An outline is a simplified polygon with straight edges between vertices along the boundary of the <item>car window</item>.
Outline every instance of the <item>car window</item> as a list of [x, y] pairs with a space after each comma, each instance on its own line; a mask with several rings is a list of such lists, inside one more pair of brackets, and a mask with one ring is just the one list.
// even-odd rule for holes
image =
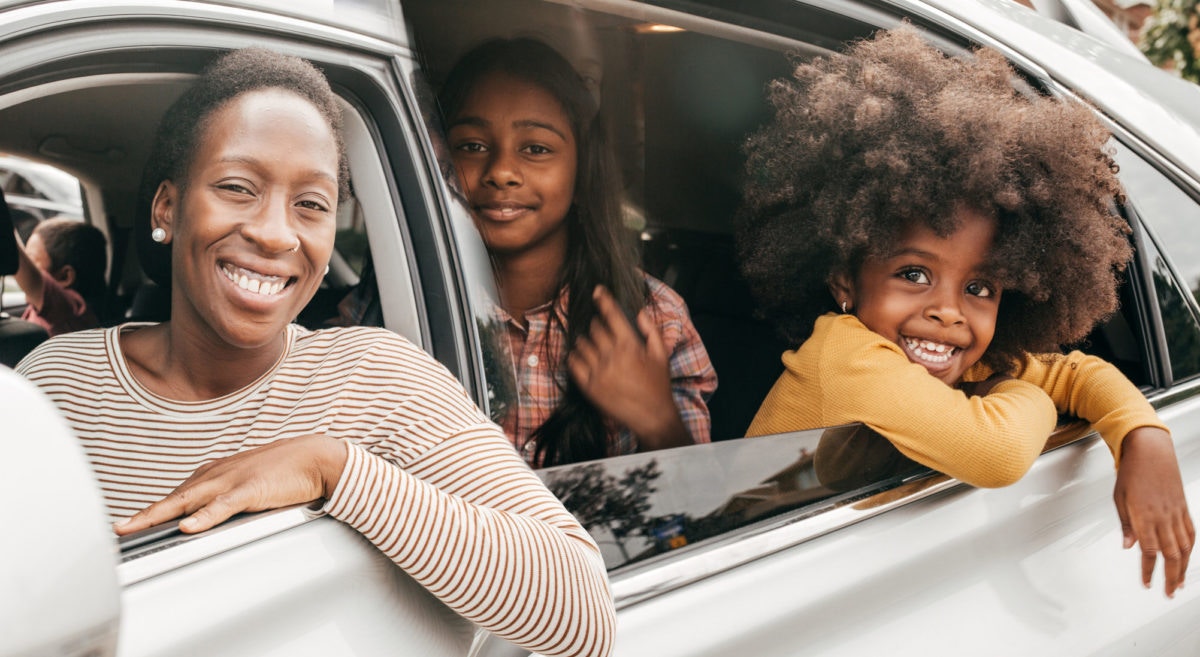
[[[713, 444], [619, 457], [540, 471], [549, 486], [565, 500], [600, 543], [610, 568], [631, 564], [668, 551], [714, 541], [780, 514], [817, 514], [840, 500], [895, 486], [909, 478], [930, 476], [930, 471], [905, 459], [885, 440], [859, 426], [741, 440], [761, 401], [782, 371], [781, 354], [792, 347], [756, 316], [749, 289], [740, 277], [732, 235], [734, 217], [740, 203], [741, 147], [746, 136], [769, 117], [764, 91], [769, 80], [788, 75], [795, 60], [832, 52], [898, 19], [855, 4], [840, 14], [792, 2], [763, 2], [750, 9], [730, 9], [726, 3], [706, 3], [692, 14], [636, 3], [602, 2], [555, 3], [532, 0], [498, 0], [484, 6], [463, 0], [404, 0], [402, 4], [433, 96], [457, 57], [489, 38], [531, 36], [556, 47], [591, 82], [607, 121], [623, 180], [626, 223], [641, 236], [643, 270], [672, 286], [684, 299], [720, 380], [710, 403]], [[1110, 359], [1139, 384], [1150, 383], [1140, 321], [1131, 298], [1120, 315], [1085, 341], [1083, 348]], [[494, 415], [519, 400], [510, 359], [499, 342], [483, 351]], [[952, 53], [970, 44], [948, 33], [930, 37]], [[448, 157], [440, 163], [450, 189], [457, 189]], [[435, 111], [427, 127], [433, 136], [443, 132]]]
[[1197, 301], [1200, 297], [1200, 225], [1200, 204], [1153, 166], [1126, 147], [1118, 145], [1116, 156], [1121, 169], [1120, 175], [1131, 204], [1150, 234], [1148, 261], [1151, 265], [1154, 290], [1157, 299], [1173, 379], [1180, 380], [1200, 373], [1200, 324], [1197, 313]]
[[[95, 66], [73, 67], [70, 55], [74, 42], [51, 32], [35, 36], [54, 43], [62, 63], [46, 64], [42, 72], [57, 67], [51, 81], [0, 65], [0, 123], [6, 127], [0, 137], [0, 151], [8, 155], [31, 155], [41, 135], [70, 133], [74, 140], [60, 143], [61, 150], [82, 142], [121, 158], [77, 157], [70, 165], [95, 184], [119, 224], [132, 223], [140, 175], [154, 131], [165, 108], [220, 47], [186, 46], [127, 49]], [[354, 197], [339, 205], [335, 256], [328, 279], [336, 281], [323, 288], [304, 313], [315, 313], [299, 320], [319, 327], [334, 316], [349, 290], [357, 288], [373, 259], [379, 276], [369, 282], [377, 319], [357, 322], [383, 325], [426, 349], [429, 345], [418, 280], [412, 268], [405, 211], [419, 207], [415, 200], [403, 207], [396, 187], [413, 169], [420, 152], [395, 135], [400, 104], [388, 66], [391, 60], [379, 57], [333, 55], [333, 63], [323, 63], [342, 100], [344, 135]], [[137, 572], [136, 580], [198, 558], [195, 546], [184, 551], [167, 548], [183, 542], [154, 537], [148, 544], [126, 550], [126, 573]], [[280, 529], [267, 527], [232, 536], [223, 525], [206, 534], [224, 534], [212, 550], [223, 550]], [[132, 245], [126, 253], [136, 281], [149, 288]], [[296, 51], [294, 43], [255, 37], [263, 46]], [[78, 107], [88, 107], [87, 121], [64, 122], [60, 117], [78, 117]], [[196, 33], [180, 32], [180, 39], [206, 39], [207, 29]], [[149, 37], [145, 30], [125, 35], [132, 42]], [[92, 50], [84, 49], [83, 58], [92, 63]], [[98, 31], [106, 36], [112, 31], [107, 24]], [[320, 49], [311, 59], [321, 64]], [[132, 242], [130, 230], [120, 233]], [[250, 517], [245, 523], [263, 525]], [[444, 255], [434, 252], [431, 257], [444, 259]]]

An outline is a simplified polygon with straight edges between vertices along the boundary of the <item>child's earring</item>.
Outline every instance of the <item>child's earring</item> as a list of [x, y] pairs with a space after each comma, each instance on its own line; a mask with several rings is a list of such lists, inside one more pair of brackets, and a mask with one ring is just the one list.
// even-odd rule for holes
[[848, 311], [848, 302], [843, 300], [841, 303], [841, 309], [843, 314], [846, 314]]
[[157, 227], [152, 230], [151, 234], [151, 238], [154, 242], [159, 243], [163, 243], [166, 238], [166, 230], [160, 227]]

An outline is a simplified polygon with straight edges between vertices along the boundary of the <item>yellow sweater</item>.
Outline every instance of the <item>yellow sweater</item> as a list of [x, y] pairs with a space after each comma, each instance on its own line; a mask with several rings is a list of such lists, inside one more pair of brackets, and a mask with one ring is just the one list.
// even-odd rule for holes
[[[862, 422], [884, 436], [908, 458], [976, 486], [993, 487], [1013, 484], [1029, 469], [1056, 425], [1059, 412], [1088, 420], [1104, 439], [1118, 463], [1122, 439], [1135, 428], [1149, 425], [1167, 430], [1143, 395], [1116, 367], [1099, 358], [1081, 353], [1029, 355], [1019, 364], [1015, 379], [997, 384], [988, 395], [971, 397], [933, 377], [921, 365], [910, 362], [898, 345], [867, 329], [855, 316], [828, 314], [817, 319], [813, 334], [799, 349], [783, 353], [785, 370], [764, 401], [747, 433], [754, 436]], [[977, 364], [964, 379], [971, 381], [982, 380], [991, 372]]]

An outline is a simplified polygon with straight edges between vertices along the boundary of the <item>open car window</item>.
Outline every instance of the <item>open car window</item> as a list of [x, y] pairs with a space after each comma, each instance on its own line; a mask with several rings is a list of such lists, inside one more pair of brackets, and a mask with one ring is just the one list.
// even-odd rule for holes
[[[764, 91], [769, 80], [789, 75], [795, 61], [838, 52], [849, 41], [898, 24], [898, 17], [851, 2], [838, 12], [793, 2], [766, 2], [736, 10], [722, 3], [689, 3], [680, 11], [646, 3], [501, 0], [483, 5], [457, 0], [403, 0], [432, 97], [458, 57], [487, 38], [535, 37], [561, 51], [593, 86], [605, 116], [622, 176], [627, 226], [641, 237], [643, 270], [672, 286], [684, 299], [716, 371], [720, 385], [709, 402], [713, 443], [541, 470], [543, 479], [577, 515], [601, 546], [610, 570], [712, 548], [765, 527], [823, 516], [920, 481], [920, 492], [946, 479], [902, 456], [885, 440], [859, 425], [741, 440], [759, 405], [782, 371], [781, 354], [792, 347], [759, 318], [735, 256], [732, 224], [740, 203], [744, 139], [770, 116]], [[1112, 361], [1138, 385], [1154, 387], [1140, 301], [1130, 285], [1122, 293], [1122, 312], [1078, 346]], [[488, 375], [494, 398], [506, 404], [516, 403], [510, 359], [494, 358]], [[915, 21], [943, 51], [960, 52], [973, 44]], [[1076, 422], [1059, 431], [1048, 446], [1063, 445], [1088, 433]], [[1041, 93], [1046, 86], [1033, 77], [1013, 81], [1021, 93]], [[428, 123], [431, 134], [441, 135], [442, 126], [436, 112]], [[888, 500], [916, 499], [905, 492]], [[446, 159], [442, 171], [454, 170]]]

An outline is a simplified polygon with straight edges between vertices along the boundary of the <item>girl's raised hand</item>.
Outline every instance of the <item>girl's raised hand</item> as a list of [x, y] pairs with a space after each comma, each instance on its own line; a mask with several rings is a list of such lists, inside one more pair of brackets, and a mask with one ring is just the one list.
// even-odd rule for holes
[[1172, 440], [1167, 432], [1155, 427], [1141, 427], [1129, 432], [1122, 444], [1122, 454], [1114, 492], [1114, 499], [1124, 535], [1124, 548], [1129, 549], [1136, 543], [1140, 544], [1142, 553], [1141, 566], [1143, 584], [1149, 589], [1158, 553], [1163, 555], [1166, 595], [1172, 598], [1176, 589], [1183, 586], [1191, 551], [1195, 541], [1195, 530], [1189, 513]]
[[260, 511], [311, 501], [331, 495], [339, 480], [346, 461], [345, 446], [338, 440], [322, 435], [315, 434], [281, 440], [204, 464], [168, 496], [113, 526], [117, 535], [124, 535], [187, 515], [178, 525], [186, 533], [202, 532], [243, 511]]
[[639, 448], [643, 451], [690, 444], [691, 440], [682, 422], [672, 394], [668, 354], [657, 327], [645, 308], [637, 316], [638, 333], [629, 322], [611, 294], [601, 285], [592, 292], [598, 312], [586, 335], [579, 337], [567, 360], [568, 371], [585, 396], [602, 412], [630, 429], [639, 438]]

